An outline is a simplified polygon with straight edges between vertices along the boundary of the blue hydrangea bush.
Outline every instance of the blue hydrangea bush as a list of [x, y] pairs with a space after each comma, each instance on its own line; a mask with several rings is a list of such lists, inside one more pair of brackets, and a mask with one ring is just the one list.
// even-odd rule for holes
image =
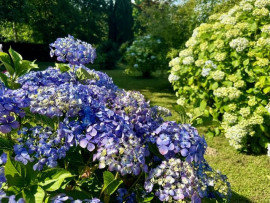
[[170, 62], [171, 72], [169, 79], [177, 93], [179, 105], [197, 107], [201, 107], [204, 111], [205, 115], [211, 116], [215, 119], [220, 121], [225, 137], [229, 139], [229, 143], [236, 149], [241, 151], [257, 153], [266, 153], [267, 144], [270, 143], [269, 126], [270, 115], [269, 101], [270, 85], [269, 66], [270, 26], [269, 22], [270, 18], [269, 12], [270, 6], [270, 0], [242, 0], [235, 6], [225, 13], [218, 13], [210, 16], [208, 22], [202, 24], [194, 30], [192, 37], [186, 43], [186, 49], [180, 51], [179, 56], [175, 58]]
[[[207, 146], [204, 137], [200, 136], [195, 128], [187, 124], [180, 124], [170, 121], [164, 121], [163, 117], [171, 115], [169, 111], [162, 107], [151, 107], [139, 92], [128, 91], [118, 88], [106, 74], [88, 68], [83, 65], [95, 61], [95, 50], [91, 45], [68, 36], [67, 38], [60, 38], [50, 45], [51, 49], [51, 56], [56, 56], [58, 61], [67, 63], [59, 63], [42, 71], [30, 71], [35, 65], [27, 62], [28, 66], [20, 66], [23, 60], [19, 54], [11, 49], [9, 54], [1, 52], [0, 57], [8, 72], [1, 75], [2, 82], [0, 89], [0, 149], [2, 154], [0, 158], [0, 201], [12, 203], [35, 202], [52, 202], [56, 203], [67, 202], [79, 203], [84, 202], [92, 203], [127, 202], [189, 202], [198, 203], [205, 199], [225, 200], [229, 198], [231, 193], [229, 184], [226, 177], [219, 172], [212, 169], [204, 158], [205, 151]], [[23, 70], [24, 74], [18, 74]]]

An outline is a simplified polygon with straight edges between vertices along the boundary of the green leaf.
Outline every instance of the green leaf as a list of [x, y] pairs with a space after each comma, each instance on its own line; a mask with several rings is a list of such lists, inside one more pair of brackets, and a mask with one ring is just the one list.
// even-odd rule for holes
[[238, 67], [240, 65], [240, 61], [238, 60], [236, 60], [232, 62], [233, 67]]
[[244, 66], [247, 66], [249, 63], [249, 59], [246, 59], [243, 63]]
[[15, 68], [15, 72], [17, 72], [20, 64], [21, 59], [22, 61], [22, 56], [10, 47], [9, 52], [10, 55], [13, 61], [14, 67]]
[[23, 60], [21, 61], [20, 61], [16, 70], [16, 76], [18, 77], [23, 75], [27, 73], [32, 69], [38, 69], [38, 65], [34, 63], [36, 62], [34, 61], [32, 62], [27, 60]]
[[155, 194], [151, 193], [149, 195], [143, 198], [141, 197], [137, 197], [139, 198], [139, 202], [146, 203], [150, 202], [154, 199], [154, 195]]
[[13, 150], [13, 148], [14, 142], [10, 140], [6, 139], [2, 137], [0, 137], [0, 150], [14, 151]]
[[103, 173], [104, 185], [102, 190], [102, 194], [103, 192], [107, 195], [112, 195], [123, 182], [122, 180], [116, 179], [112, 173], [108, 171], [106, 171]]
[[91, 80], [95, 80], [99, 79], [99, 76], [96, 74], [95, 73], [91, 74], [86, 70], [82, 68], [80, 68], [76, 71], [76, 75], [79, 80], [81, 80], [81, 81], [90, 79]]
[[26, 167], [20, 162], [16, 162], [18, 161], [13, 160], [9, 154], [8, 152], [8, 157], [7, 162], [5, 166], [5, 177], [6, 175], [8, 185], [13, 186], [21, 187], [25, 186], [26, 182]]
[[229, 81], [226, 81], [222, 82], [222, 84], [228, 87], [232, 87], [233, 86], [233, 82]]
[[270, 87], [267, 87], [263, 89], [264, 94], [266, 94], [270, 92]]
[[21, 86], [21, 84], [14, 82], [10, 80], [8, 80], [8, 87], [14, 90], [17, 89], [19, 89]]
[[207, 102], [204, 100], [203, 99], [200, 103], [200, 107], [199, 107], [202, 112], [207, 106]]
[[0, 53], [0, 60], [4, 65], [6, 69], [9, 73], [12, 77], [13, 76], [15, 71], [12, 65], [12, 63], [10, 57], [7, 53], [1, 52]]
[[69, 71], [70, 69], [70, 68], [67, 64], [59, 63], [55, 63], [56, 68], [58, 68], [62, 73], [65, 72]]
[[105, 193], [109, 195], [112, 195], [118, 188], [123, 182], [122, 180], [117, 179], [115, 180], [109, 184], [107, 188], [105, 189]]
[[43, 203], [43, 201], [45, 197], [45, 192], [40, 186], [34, 185], [33, 186], [26, 188], [23, 190], [23, 197], [27, 203], [28, 202]]
[[257, 27], [257, 23], [255, 22], [250, 25], [250, 29], [253, 31], [256, 31], [258, 26]]
[[37, 114], [33, 114], [33, 113], [29, 111], [31, 110], [28, 108], [26, 108], [24, 109], [27, 115], [26, 117], [29, 118], [30, 122], [34, 122], [36, 124], [40, 124], [45, 125], [53, 129], [54, 129], [55, 126], [56, 125], [54, 124], [58, 122], [57, 118], [50, 118], [44, 115]]
[[103, 173], [104, 185], [103, 187], [105, 188], [108, 187], [109, 184], [114, 181], [115, 177], [114, 176], [111, 172], [107, 171], [106, 171]]
[[217, 89], [219, 85], [218, 82], [215, 82], [212, 86], [213, 91], [214, 90]]
[[176, 111], [179, 116], [179, 119], [180, 123], [189, 123], [190, 120], [186, 113], [185, 108], [183, 106], [179, 105], [173, 105], [174, 110]]
[[0, 71], [0, 76], [1, 80], [5, 85], [6, 86], [8, 87], [8, 82], [9, 78], [4, 74], [1, 72]]
[[66, 179], [70, 178], [74, 176], [68, 171], [64, 169], [60, 168], [53, 168], [42, 172], [41, 175], [41, 177], [39, 179], [40, 186], [41, 186], [47, 191], [55, 191], [59, 189]]

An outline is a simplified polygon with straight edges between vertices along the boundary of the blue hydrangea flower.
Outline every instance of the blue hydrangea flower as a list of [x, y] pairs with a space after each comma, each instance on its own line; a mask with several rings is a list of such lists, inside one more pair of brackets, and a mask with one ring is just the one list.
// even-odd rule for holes
[[156, 144], [158, 148], [160, 153], [168, 159], [174, 157], [184, 157], [187, 162], [200, 162], [204, 160], [203, 156], [207, 147], [205, 139], [199, 135], [196, 129], [191, 126], [186, 124], [182, 125], [178, 125], [177, 123], [173, 122], [165, 122], [157, 128], [154, 132], [152, 137], [149, 138], [149, 141]]
[[58, 38], [55, 42], [50, 44], [50, 49], [51, 49], [50, 53], [51, 57], [56, 56], [58, 61], [63, 62], [68, 62], [73, 65], [77, 65], [84, 64], [93, 63], [95, 58], [96, 58], [96, 51], [92, 46], [92, 45], [87, 43], [80, 40], [76, 40], [73, 36], [69, 35], [67, 36], [69, 37], [62, 38]]

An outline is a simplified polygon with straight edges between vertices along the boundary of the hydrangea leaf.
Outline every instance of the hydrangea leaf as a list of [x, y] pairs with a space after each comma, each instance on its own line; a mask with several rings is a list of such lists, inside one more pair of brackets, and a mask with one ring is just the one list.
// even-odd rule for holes
[[0, 53], [0, 61], [2, 62], [6, 69], [9, 73], [12, 77], [13, 76], [15, 71], [13, 68], [12, 63], [10, 57], [7, 53], [1, 52]]
[[39, 186], [35, 185], [24, 189], [22, 193], [23, 193], [23, 197], [27, 203], [28, 202], [43, 203], [43, 201], [45, 197], [45, 191]]
[[106, 171], [103, 173], [104, 185], [102, 190], [102, 194], [103, 192], [108, 195], [112, 195], [123, 182], [122, 180], [116, 179], [112, 173], [108, 171]]
[[14, 145], [13, 141], [6, 139], [2, 137], [0, 137], [0, 150], [4, 150], [11, 151], [13, 150], [13, 145]]
[[19, 71], [20, 69], [20, 63], [22, 60], [23, 59], [21, 55], [10, 47], [9, 52], [10, 55], [13, 62], [14, 67], [15, 71], [15, 73]]
[[0, 76], [1, 80], [4, 84], [6, 86], [8, 86], [8, 78], [5, 74], [0, 72]]
[[66, 72], [70, 70], [70, 67], [66, 64], [60, 63], [56, 63], [55, 66], [57, 68], [63, 73], [64, 72]]
[[19, 64], [16, 70], [16, 75], [17, 77], [23, 75], [27, 73], [32, 69], [38, 69], [38, 65], [34, 63], [36, 62], [34, 60], [33, 62], [26, 60], [21, 60], [19, 63]]
[[49, 169], [43, 172], [42, 173], [40, 179], [39, 177], [40, 185], [47, 191], [54, 191], [58, 190], [66, 179], [71, 178], [74, 176], [68, 171], [64, 169], [60, 168], [52, 168], [54, 169]]
[[12, 159], [9, 153], [8, 152], [8, 157], [7, 162], [5, 166], [5, 175], [7, 179], [7, 183], [10, 185], [14, 185], [18, 187], [22, 187], [25, 186], [26, 182], [26, 167], [20, 162], [18, 162]]
[[123, 182], [122, 180], [117, 179], [115, 180], [109, 184], [105, 190], [105, 193], [109, 195], [112, 195], [118, 188]]

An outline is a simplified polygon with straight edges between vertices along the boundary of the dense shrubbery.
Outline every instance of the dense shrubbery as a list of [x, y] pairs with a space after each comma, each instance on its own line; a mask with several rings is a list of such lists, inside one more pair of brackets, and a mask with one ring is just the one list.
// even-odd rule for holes
[[167, 67], [168, 69], [168, 60], [166, 60], [167, 49], [164, 49], [164, 44], [162, 44], [161, 40], [147, 35], [148, 36], [139, 37], [135, 40], [133, 42], [131, 46], [127, 48], [127, 50], [125, 54], [125, 62], [126, 60], [128, 67], [127, 65], [126, 73], [130, 74], [137, 71], [141, 72], [145, 77], [149, 77], [151, 73], [152, 73], [158, 70], [166, 70]]
[[162, 116], [169, 116], [169, 111], [161, 107], [151, 107], [141, 94], [137, 92], [128, 92], [118, 88], [106, 74], [96, 71], [87, 69], [83, 64], [94, 61], [95, 51], [90, 45], [74, 39], [70, 37], [62, 38], [51, 44], [51, 55], [55, 55], [60, 62], [69, 62], [69, 64], [58, 64], [43, 71], [29, 72], [35, 65], [22, 59], [20, 55], [14, 51], [10, 50], [11, 59], [7, 53], [0, 52], [0, 58], [9, 73], [0, 75], [2, 79], [0, 95], [0, 131], [2, 132], [0, 140], [1, 155], [0, 180], [1, 184], [0, 197], [1, 202], [25, 202], [87, 202], [96, 203], [101, 201], [97, 197], [106, 202], [161, 202], [174, 202], [184, 200], [199, 203], [202, 198], [210, 198], [223, 199], [230, 195], [230, 186], [225, 176], [212, 170], [204, 158], [206, 147], [205, 139], [199, 135], [196, 129], [186, 124], [182, 125], [175, 122], [164, 122]]
[[222, 121], [222, 126], [225, 131], [225, 136], [230, 140], [230, 144], [239, 150], [258, 152], [264, 151], [268, 142], [270, 142], [269, 127], [270, 115], [267, 110], [268, 106], [270, 89], [269, 62], [270, 32], [269, 18], [270, 0], [244, 0], [231, 9], [226, 13], [220, 13], [210, 16], [209, 23], [204, 23], [194, 30], [193, 35], [186, 43], [187, 48], [179, 53], [179, 57], [175, 58], [170, 62], [171, 72], [169, 79], [177, 91], [178, 101], [179, 105], [207, 106], [205, 113], [213, 117]]

